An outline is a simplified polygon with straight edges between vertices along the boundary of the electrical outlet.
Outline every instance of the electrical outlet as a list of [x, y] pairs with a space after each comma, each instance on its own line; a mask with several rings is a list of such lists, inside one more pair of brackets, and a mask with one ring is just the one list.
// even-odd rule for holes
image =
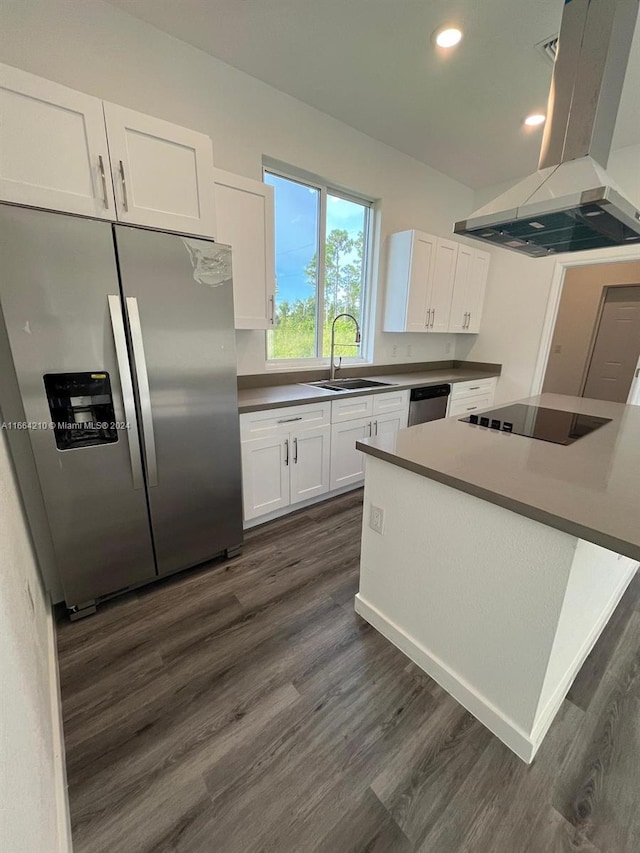
[[412, 345], [410, 344], [408, 345], [407, 346], [406, 351], [407, 357], [411, 357], [412, 355]]
[[391, 358], [396, 358], [397, 356], [397, 345], [393, 345], [391, 351]]
[[384, 524], [384, 510], [381, 508], [372, 504], [370, 508], [370, 514], [369, 525], [371, 529], [380, 534], [383, 534]]
[[452, 350], [452, 344], [451, 342], [447, 342], [446, 345], [445, 353], [448, 354], [450, 354]]

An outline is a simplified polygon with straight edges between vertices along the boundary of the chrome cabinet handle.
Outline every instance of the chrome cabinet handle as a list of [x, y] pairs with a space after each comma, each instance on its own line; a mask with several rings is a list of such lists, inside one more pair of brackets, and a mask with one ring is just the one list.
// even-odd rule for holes
[[146, 462], [147, 482], [149, 487], [154, 487], [158, 485], [157, 463], [151, 402], [143, 340], [137, 300], [133, 297], [127, 297], [126, 302], [130, 328], [135, 370], [138, 388]]
[[108, 302], [116, 353], [116, 357], [120, 381], [125, 419], [128, 425], [127, 436], [132, 473], [133, 488], [137, 490], [143, 487], [143, 477], [140, 445], [132, 382], [126, 341], [122, 308], [119, 295], [108, 295]]
[[464, 316], [463, 327], [463, 328], [467, 328], [467, 324], [468, 312], [465, 312]]
[[128, 202], [127, 189], [124, 168], [123, 162], [121, 159], [119, 162], [119, 168], [123, 200], [123, 207], [125, 212], [128, 212]]
[[469, 390], [480, 390], [480, 386], [471, 386], [470, 385]]
[[109, 209], [106, 178], [103, 159], [102, 155], [98, 155], [98, 165], [101, 179], [103, 194], [103, 201], [105, 209]]
[[298, 442], [297, 437], [293, 439], [294, 449], [294, 464], [297, 464], [298, 460]]
[[277, 420], [278, 425], [279, 424], [286, 423], [302, 420], [302, 416], [296, 416], [298, 417], [285, 418]]
[[374, 421], [375, 435], [377, 436], [378, 434], [378, 420]]
[[285, 449], [285, 465], [288, 466], [289, 464], [289, 440], [285, 439], [284, 443]]
[[274, 296], [272, 293], [269, 297], [270, 307], [270, 321], [271, 325], [274, 325], [275, 319], [275, 301]]
[[431, 309], [428, 309], [427, 312], [425, 320], [425, 328], [429, 328], [430, 318], [431, 313]]
[[372, 435], [372, 424], [370, 421], [368, 424], [369, 432], [369, 436], [367, 437], [371, 437]]
[[473, 407], [467, 407], [466, 411], [471, 411], [476, 409], [479, 407], [475, 406], [471, 406]]
[[433, 309], [432, 312], [431, 327], [432, 329], [434, 325], [436, 309]]

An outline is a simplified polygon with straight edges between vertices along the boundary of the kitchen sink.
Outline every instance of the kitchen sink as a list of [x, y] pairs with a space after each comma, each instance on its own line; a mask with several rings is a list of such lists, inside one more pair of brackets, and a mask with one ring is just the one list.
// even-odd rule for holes
[[393, 382], [383, 382], [359, 378], [348, 379], [326, 380], [304, 383], [308, 385], [332, 391], [347, 391], [386, 386], [391, 386], [397, 384]]

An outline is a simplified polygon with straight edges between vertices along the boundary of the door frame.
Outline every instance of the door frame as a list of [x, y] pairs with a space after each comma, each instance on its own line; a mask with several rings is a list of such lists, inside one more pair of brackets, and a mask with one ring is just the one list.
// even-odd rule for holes
[[546, 312], [542, 328], [536, 364], [530, 390], [530, 396], [536, 396], [542, 393], [542, 388], [551, 351], [551, 346], [560, 305], [566, 271], [571, 268], [599, 264], [640, 261], [640, 247], [636, 246], [627, 249], [614, 248], [599, 250], [595, 258], [592, 253], [580, 253], [580, 257], [565, 261], [558, 261], [555, 266], [552, 277]]

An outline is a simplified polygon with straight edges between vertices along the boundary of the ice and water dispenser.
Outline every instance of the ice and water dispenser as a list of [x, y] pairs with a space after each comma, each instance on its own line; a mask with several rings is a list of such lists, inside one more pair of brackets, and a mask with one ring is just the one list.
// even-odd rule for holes
[[99, 372], [45, 374], [43, 377], [56, 444], [59, 450], [69, 450], [117, 442], [118, 438], [109, 375], [105, 372]]

